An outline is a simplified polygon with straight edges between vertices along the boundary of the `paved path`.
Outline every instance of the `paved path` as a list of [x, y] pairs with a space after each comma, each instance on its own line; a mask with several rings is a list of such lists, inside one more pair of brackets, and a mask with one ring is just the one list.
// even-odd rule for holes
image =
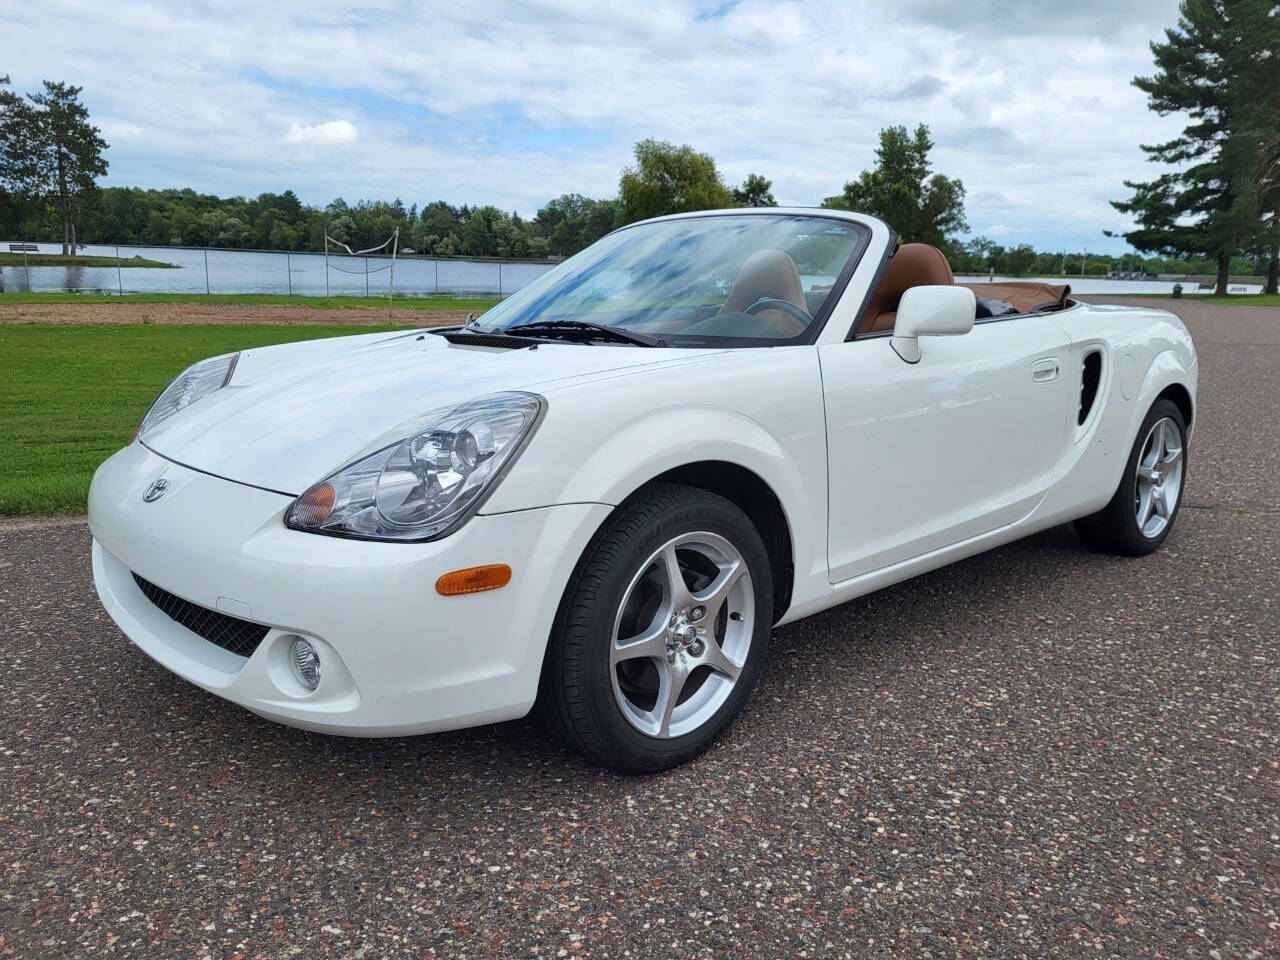
[[1177, 532], [1158, 555], [1137, 562], [1089, 554], [1068, 529], [1054, 530], [778, 631], [758, 693], [728, 737], [694, 765], [661, 777], [631, 780], [583, 766], [526, 722], [416, 739], [360, 742], [309, 735], [264, 722], [173, 677], [125, 642], [100, 609], [89, 582], [87, 533], [81, 523], [8, 522], [0, 537], [0, 957], [136, 956], [693, 957], [1268, 957], [1280, 954], [1280, 696], [1280, 311], [1183, 305], [1202, 353], [1202, 401], [1185, 508]]

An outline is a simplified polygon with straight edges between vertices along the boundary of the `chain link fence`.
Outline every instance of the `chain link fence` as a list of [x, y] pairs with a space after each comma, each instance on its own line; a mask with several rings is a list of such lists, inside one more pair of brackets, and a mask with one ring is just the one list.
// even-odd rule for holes
[[[556, 265], [555, 261], [430, 257], [399, 253], [393, 257], [385, 253], [267, 251], [226, 248], [114, 245], [85, 245], [75, 255], [88, 261], [82, 265], [52, 264], [45, 258], [62, 252], [61, 244], [0, 240], [0, 251], [8, 254], [0, 268], [0, 292], [62, 292], [112, 294], [282, 294], [300, 296], [422, 297], [429, 296], [504, 298]], [[139, 261], [151, 261], [164, 266], [145, 266]]]

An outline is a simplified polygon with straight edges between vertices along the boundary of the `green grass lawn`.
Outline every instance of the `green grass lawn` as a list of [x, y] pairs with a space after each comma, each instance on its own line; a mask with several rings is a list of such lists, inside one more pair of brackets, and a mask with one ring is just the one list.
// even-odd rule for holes
[[[1280, 307], [1280, 295], [1254, 294], [1235, 294], [1222, 297], [1194, 294], [1185, 294], [1181, 299], [1185, 301], [1225, 306], [1255, 306]], [[1105, 294], [1083, 294], [1097, 299], [1108, 298], [1135, 298], [1175, 300], [1171, 294], [1109, 293]]]
[[1280, 307], [1280, 295], [1256, 294], [1236, 294], [1223, 297], [1195, 295], [1183, 298], [1216, 305], [1241, 306], [1257, 306]]
[[[43, 266], [69, 266], [114, 267], [118, 264], [115, 256], [68, 255], [56, 254], [27, 254], [25, 262], [23, 253], [0, 252], [0, 266]], [[120, 267], [170, 268], [177, 269], [177, 265], [166, 262], [148, 259], [136, 255], [132, 257], [124, 257], [119, 260]]]
[[367, 333], [396, 327], [237, 325], [21, 325], [0, 325], [0, 515], [40, 515], [83, 512], [91, 474], [103, 460], [126, 443], [151, 402], [176, 373], [198, 359], [239, 349], [303, 339]]
[[[132, 294], [121, 296], [98, 294], [53, 293], [0, 293], [0, 304], [39, 304], [54, 303], [105, 304], [126, 302], [147, 303], [234, 304], [297, 305], [320, 309], [336, 309], [370, 307], [387, 307], [387, 297], [340, 296], [327, 298], [296, 295], [254, 294]], [[461, 309], [480, 311], [487, 310], [499, 301], [492, 299], [458, 299], [450, 297], [405, 297], [395, 297], [394, 303], [395, 309]]]

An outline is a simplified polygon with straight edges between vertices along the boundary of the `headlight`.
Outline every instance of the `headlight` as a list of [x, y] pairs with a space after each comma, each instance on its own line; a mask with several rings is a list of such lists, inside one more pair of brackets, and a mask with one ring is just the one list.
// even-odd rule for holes
[[514, 461], [540, 418], [545, 403], [539, 396], [523, 393], [503, 393], [424, 415], [369, 446], [375, 451], [361, 456], [304, 492], [291, 506], [285, 520], [290, 527], [320, 533], [379, 540], [416, 541], [438, 538], [471, 515]]
[[143, 435], [162, 422], [197, 400], [224, 387], [231, 378], [240, 353], [234, 353], [218, 356], [197, 362], [178, 375], [160, 395], [148, 410], [134, 434], [133, 440]]

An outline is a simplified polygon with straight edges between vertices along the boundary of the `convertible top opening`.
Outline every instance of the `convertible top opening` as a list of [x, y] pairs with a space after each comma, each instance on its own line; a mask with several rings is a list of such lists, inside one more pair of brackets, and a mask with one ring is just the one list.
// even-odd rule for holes
[[921, 243], [902, 244], [890, 261], [865, 310], [857, 332], [861, 334], [891, 332], [894, 326], [898, 305], [904, 293], [912, 287], [926, 285], [958, 285], [973, 290], [977, 299], [977, 319], [1045, 312], [1063, 309], [1069, 304], [1070, 286], [1045, 283], [1041, 281], [956, 284], [951, 268], [944, 254], [934, 246]]

